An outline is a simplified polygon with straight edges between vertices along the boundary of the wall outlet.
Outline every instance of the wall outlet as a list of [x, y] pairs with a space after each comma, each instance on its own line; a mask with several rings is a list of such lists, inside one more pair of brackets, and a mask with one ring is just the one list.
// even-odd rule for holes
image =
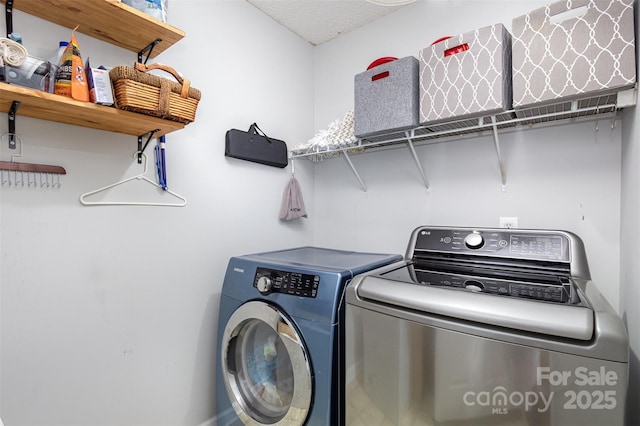
[[500, 228], [507, 228], [509, 229], [518, 227], [518, 218], [516, 217], [500, 217], [499, 220], [499, 224]]

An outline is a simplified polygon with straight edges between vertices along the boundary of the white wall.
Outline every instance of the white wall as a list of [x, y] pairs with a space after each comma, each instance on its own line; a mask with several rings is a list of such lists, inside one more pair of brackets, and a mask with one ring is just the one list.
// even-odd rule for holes
[[[631, 348], [630, 355], [630, 372], [631, 378], [629, 387], [627, 424], [631, 425], [640, 424], [640, 407], [638, 403], [640, 392], [640, 287], [638, 283], [640, 279], [640, 226], [640, 181], [640, 148], [638, 144], [640, 137], [640, 108], [636, 108], [625, 111], [624, 116], [622, 155], [622, 175], [621, 234], [621, 287], [620, 291], [621, 309], [621, 315], [627, 326]], [[640, 12], [637, 0], [635, 4], [636, 24], [637, 35]], [[640, 37], [636, 36], [636, 58], [640, 49], [637, 41]]]
[[[503, 193], [491, 138], [485, 137], [418, 147], [418, 155], [432, 187], [427, 194], [407, 149], [353, 156], [353, 160], [369, 189], [363, 192], [343, 159], [337, 158], [315, 165], [298, 159], [295, 170], [304, 191], [310, 218], [289, 224], [278, 222], [277, 213], [289, 172], [223, 157], [224, 131], [258, 122], [265, 131], [294, 144], [305, 140], [353, 107], [353, 77], [377, 57], [413, 55], [437, 38], [500, 22], [510, 28], [510, 19], [548, 1], [420, 1], [359, 30], [313, 48], [242, 0], [171, 0], [170, 23], [186, 31], [187, 37], [155, 60], [173, 65], [204, 92], [196, 122], [168, 137], [169, 187], [189, 199], [186, 208], [112, 207], [82, 207], [77, 198], [82, 193], [138, 172], [140, 167], [131, 160], [136, 140], [127, 136], [18, 117], [18, 131], [25, 144], [23, 161], [59, 164], [68, 169], [60, 191], [31, 191], [0, 187], [0, 415], [6, 425], [123, 425], [200, 424], [213, 416], [215, 345], [219, 294], [228, 256], [310, 243], [341, 248], [404, 253], [410, 230], [419, 225], [497, 226], [499, 216], [518, 216], [521, 227], [561, 228], [576, 232], [585, 240], [593, 276], [607, 298], [626, 317], [634, 350], [633, 401], [637, 401], [640, 337], [638, 327], [638, 247], [637, 132], [633, 108], [612, 131], [608, 122], [580, 124], [505, 134], [501, 138], [507, 177], [507, 191]], [[60, 39], [68, 39], [71, 31], [15, 11], [15, 25], [33, 55], [48, 57]], [[105, 66], [133, 62], [134, 54], [79, 34], [82, 54]], [[5, 146], [0, 147], [1, 160], [11, 156]], [[213, 67], [201, 59], [213, 57]]]
[[[520, 227], [562, 229], [575, 232], [585, 240], [592, 276], [612, 305], [619, 309], [619, 286], [620, 168], [621, 157], [620, 124], [613, 130], [608, 120], [594, 122], [508, 133], [500, 137], [507, 178], [507, 191], [502, 191], [497, 158], [491, 136], [420, 146], [417, 152], [430, 184], [430, 193], [426, 191], [408, 149], [351, 156], [369, 191], [364, 193], [343, 159], [333, 159], [316, 165], [315, 205], [318, 212], [315, 234], [317, 243], [350, 244], [355, 241], [358, 249], [371, 248], [403, 252], [411, 230], [416, 226], [428, 224], [438, 225], [498, 227], [500, 216], [517, 216]], [[363, 28], [316, 48], [316, 127], [321, 128], [353, 107], [353, 76], [364, 70], [371, 61], [382, 56], [418, 56], [419, 50], [443, 35], [457, 34], [501, 22], [510, 30], [512, 18], [547, 3], [536, 1], [451, 1], [419, 1]]]
[[[142, 171], [132, 158], [137, 140], [129, 136], [18, 117], [17, 130], [24, 144], [22, 161], [65, 166], [61, 191], [0, 188], [1, 348], [1, 418], [8, 425], [195, 425], [214, 416], [217, 308], [226, 265], [230, 256], [310, 243], [314, 214], [308, 219], [285, 224], [277, 219], [283, 192], [291, 171], [224, 158], [224, 135], [229, 128], [246, 129], [254, 120], [269, 134], [293, 143], [313, 133], [313, 48], [244, 1], [171, 0], [168, 22], [186, 32], [186, 37], [153, 61], [171, 64], [203, 92], [195, 123], [167, 137], [168, 187], [188, 199], [187, 207], [83, 207], [77, 199], [81, 194]], [[60, 40], [70, 39], [71, 31], [15, 10], [14, 27], [33, 56], [50, 57]], [[78, 34], [81, 54], [95, 65], [133, 64], [136, 54]], [[310, 210], [314, 211], [312, 169], [308, 163], [295, 167]], [[11, 159], [6, 145], [0, 149], [2, 160]], [[153, 142], [146, 152], [153, 158]]]
[[[369, 191], [363, 192], [344, 159], [336, 158], [319, 163], [315, 170], [316, 243], [403, 253], [411, 230], [420, 225], [497, 227], [501, 216], [517, 216], [520, 227], [562, 229], [574, 232], [584, 239], [592, 277], [604, 295], [628, 324], [631, 346], [631, 363], [628, 424], [640, 424], [640, 414], [637, 403], [640, 392], [640, 330], [638, 323], [640, 300], [637, 283], [640, 278], [638, 263], [638, 208], [640, 197], [638, 190], [638, 107], [627, 110], [613, 130], [607, 120], [508, 133], [500, 137], [507, 178], [507, 192], [501, 191], [498, 164], [490, 136], [421, 146], [416, 149], [432, 189], [427, 193], [407, 148], [350, 156]], [[353, 107], [353, 78], [378, 57], [418, 55], [420, 50], [443, 35], [453, 35], [501, 22], [510, 30], [512, 18], [544, 5], [548, 1], [465, 0], [419, 1], [358, 30], [316, 47], [315, 126], [321, 129]]]
[[640, 389], [640, 288], [637, 284], [640, 280], [640, 265], [637, 261], [640, 257], [640, 249], [638, 236], [640, 235], [640, 195], [638, 183], [639, 179], [640, 154], [638, 150], [639, 128], [639, 114], [637, 110], [625, 112], [625, 130], [623, 134], [622, 167], [623, 173], [621, 223], [621, 282], [620, 293], [622, 318], [627, 326], [630, 344], [630, 376], [627, 421], [629, 425], [640, 424], [640, 407], [637, 402]]

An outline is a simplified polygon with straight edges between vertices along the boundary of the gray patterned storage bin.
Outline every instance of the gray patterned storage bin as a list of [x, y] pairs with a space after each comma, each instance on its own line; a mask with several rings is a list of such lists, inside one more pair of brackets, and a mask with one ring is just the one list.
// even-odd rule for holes
[[389, 131], [412, 128], [418, 126], [418, 60], [412, 56], [408, 56], [377, 66], [355, 76], [354, 85], [355, 89], [354, 122], [355, 137], [371, 136]]
[[566, 100], [606, 93], [634, 85], [636, 81], [635, 44], [633, 0], [568, 0], [553, 3], [513, 19], [512, 27], [513, 39], [513, 99], [514, 107], [532, 106], [562, 99]]
[[467, 118], [510, 109], [512, 101], [511, 86], [511, 36], [502, 24], [477, 29], [436, 43], [420, 51], [420, 124], [429, 124], [453, 118]]

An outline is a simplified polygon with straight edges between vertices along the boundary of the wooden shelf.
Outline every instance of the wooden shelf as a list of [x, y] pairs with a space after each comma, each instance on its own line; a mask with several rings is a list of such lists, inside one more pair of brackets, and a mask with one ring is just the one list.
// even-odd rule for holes
[[184, 124], [128, 111], [120, 110], [116, 108], [94, 104], [90, 102], [83, 102], [62, 96], [6, 83], [0, 83], [0, 112], [8, 113], [14, 100], [20, 102], [17, 115], [30, 117], [45, 120], [137, 136], [143, 135], [155, 129], [160, 129], [153, 136], [157, 137], [184, 128]]
[[[117, 0], [14, 0], [13, 8], [71, 29], [79, 25], [77, 31], [95, 38], [137, 53], [157, 39], [163, 40], [156, 45], [151, 53], [150, 57], [155, 57], [182, 39], [186, 35], [183, 31], [164, 23]], [[14, 22], [14, 27], [17, 32], [26, 32], [20, 29], [20, 22]], [[7, 0], [0, 0], [2, 4]]]

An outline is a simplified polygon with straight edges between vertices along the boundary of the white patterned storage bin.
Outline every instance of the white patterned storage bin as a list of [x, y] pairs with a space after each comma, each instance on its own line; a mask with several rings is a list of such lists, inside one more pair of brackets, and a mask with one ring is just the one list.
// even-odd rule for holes
[[553, 3], [513, 19], [512, 27], [513, 39], [513, 103], [516, 108], [548, 103], [558, 100], [568, 100], [602, 94], [632, 86], [636, 83], [635, 44], [633, 0], [567, 0]]
[[511, 109], [511, 36], [501, 23], [491, 26], [482, 28], [440, 41], [420, 51], [420, 124], [429, 124], [453, 118], [467, 118]]

